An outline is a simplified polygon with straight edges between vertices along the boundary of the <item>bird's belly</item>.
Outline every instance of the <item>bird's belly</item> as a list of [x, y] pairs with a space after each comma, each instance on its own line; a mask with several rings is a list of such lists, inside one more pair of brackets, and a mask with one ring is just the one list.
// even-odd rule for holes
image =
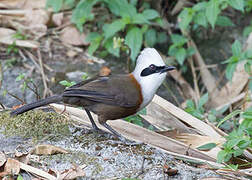
[[93, 112], [99, 116], [99, 121], [100, 123], [105, 122], [108, 120], [114, 120], [127, 117], [128, 116], [135, 114], [137, 111], [137, 107], [128, 108], [115, 106], [111, 105], [108, 105], [100, 103], [92, 106], [89, 106], [86, 108]]

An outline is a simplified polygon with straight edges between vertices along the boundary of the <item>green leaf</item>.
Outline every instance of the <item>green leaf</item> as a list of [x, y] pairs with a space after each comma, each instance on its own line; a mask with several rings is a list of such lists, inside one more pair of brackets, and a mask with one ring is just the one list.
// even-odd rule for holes
[[100, 34], [96, 32], [91, 32], [93, 33], [89, 33], [89, 34], [85, 40], [86, 42], [90, 42], [90, 44], [88, 48], [88, 52], [90, 55], [94, 55], [93, 54], [98, 48], [100, 44], [102, 39], [103, 39], [102, 35], [100, 35]]
[[251, 68], [252, 62], [251, 64], [248, 60], [244, 65], [244, 68], [247, 73], [250, 74], [252, 73]]
[[246, 37], [252, 32], [252, 26], [248, 26], [244, 28], [243, 32], [243, 36]]
[[208, 143], [206, 144], [205, 144], [201, 146], [197, 147], [197, 149], [203, 151], [207, 151], [212, 149], [218, 145], [215, 143]]
[[172, 34], [171, 37], [172, 42], [177, 46], [183, 46], [187, 41], [187, 39], [183, 36], [176, 34]]
[[137, 13], [137, 11], [135, 7], [131, 4], [129, 4], [127, 0], [103, 0], [107, 3], [110, 10], [113, 14], [118, 16], [125, 17], [131, 17], [131, 18], [135, 16]]
[[130, 54], [131, 60], [135, 61], [135, 60], [137, 56], [140, 51], [142, 44], [143, 39], [143, 35], [141, 31], [138, 27], [134, 27], [132, 28], [128, 31], [126, 36], [125, 39], [125, 44], [129, 46], [131, 50], [131, 56]]
[[193, 47], [189, 47], [187, 50], [187, 56], [189, 57], [193, 55], [194, 53], [195, 55], [195, 49]]
[[189, 25], [192, 20], [193, 16], [195, 12], [190, 8], [184, 8], [182, 12], [180, 13], [178, 17], [179, 17], [180, 21], [179, 23], [179, 27], [183, 30], [187, 29]]
[[208, 4], [206, 8], [206, 16], [208, 20], [208, 21], [211, 25], [213, 29], [217, 20], [218, 14], [220, 13], [219, 4], [219, 0], [210, 0], [208, 3]]
[[195, 23], [200, 25], [206, 28], [208, 24], [206, 16], [204, 12], [198, 12], [200, 13], [196, 13], [196, 14], [193, 19], [193, 20]]
[[157, 42], [159, 43], [163, 43], [167, 42], [168, 38], [167, 34], [165, 33], [167, 32], [158, 32], [157, 35]]
[[17, 178], [17, 180], [23, 180], [23, 177], [19, 174]]
[[175, 55], [176, 59], [180, 65], [183, 65], [184, 61], [186, 57], [186, 50], [183, 48], [179, 48], [176, 53]]
[[234, 111], [229, 114], [218, 123], [217, 127], [218, 127], [226, 121], [234, 116], [235, 116], [241, 113], [243, 111], [239, 110], [236, 110]]
[[126, 25], [124, 20], [123, 19], [119, 19], [114, 21], [110, 24], [106, 24], [103, 26], [104, 36], [105, 34], [105, 39], [107, 39], [111, 37], [116, 33], [121, 30], [125, 28], [125, 24]]
[[208, 4], [206, 3], [208, 2], [198, 2], [200, 3], [196, 3], [193, 7], [192, 9], [195, 11], [198, 11], [205, 10]]
[[229, 1], [229, 5], [233, 7], [233, 8], [241, 11], [244, 12], [244, 0], [229, 0], [228, 3]]
[[229, 153], [224, 150], [222, 150], [218, 152], [220, 153], [217, 154], [217, 161], [218, 163], [222, 163], [227, 155]]
[[130, 0], [130, 4], [133, 4], [131, 5], [136, 6], [137, 5], [137, 1], [139, 0]]
[[136, 14], [136, 15], [132, 17], [132, 23], [137, 24], [149, 24], [150, 22], [142, 15], [144, 14]]
[[237, 63], [229, 63], [231, 64], [227, 64], [229, 65], [227, 66], [225, 74], [227, 79], [230, 81], [232, 80], [232, 77], [237, 65]]
[[115, 55], [113, 56], [119, 57], [120, 55], [120, 48], [118, 47], [114, 48], [116, 47], [114, 47], [113, 38], [109, 38], [105, 43], [104, 45], [106, 49], [109, 53]]
[[218, 16], [216, 23], [217, 25], [225, 27], [226, 26], [234, 26], [233, 22], [230, 20], [231, 19], [225, 16]]
[[25, 74], [24, 73], [20, 73], [16, 78], [16, 81], [20, 81], [24, 79], [25, 78]]
[[203, 107], [204, 103], [205, 105], [208, 100], [208, 93], [206, 93], [200, 98], [199, 102], [198, 107], [199, 105], [199, 108]]
[[63, 4], [63, 0], [47, 0], [46, 3], [46, 8], [51, 7], [52, 7], [54, 12], [59, 12]]
[[237, 40], [235, 40], [235, 41], [232, 45], [232, 51], [233, 55], [239, 57], [241, 55], [242, 49], [241, 43]]
[[85, 39], [85, 42], [88, 43], [89, 43], [95, 40], [96, 39], [98, 39], [101, 35], [97, 32], [92, 32], [90, 33], [89, 33]]
[[91, 20], [95, 17], [94, 16], [92, 12], [92, 8], [95, 3], [99, 1], [97, 0], [81, 0], [77, 5], [75, 9], [73, 11], [72, 15], [71, 22], [73, 22], [82, 33], [83, 29], [83, 25], [86, 21]]
[[145, 36], [145, 41], [147, 45], [147, 46], [152, 47], [156, 44], [157, 38], [157, 34], [155, 29], [149, 29], [145, 32], [144, 36], [145, 34], [144, 38]]
[[151, 9], [147, 9], [145, 10], [144, 10], [142, 14], [143, 14], [144, 18], [148, 19], [146, 20], [151, 20], [156, 18], [159, 17], [159, 13], [155, 10]]

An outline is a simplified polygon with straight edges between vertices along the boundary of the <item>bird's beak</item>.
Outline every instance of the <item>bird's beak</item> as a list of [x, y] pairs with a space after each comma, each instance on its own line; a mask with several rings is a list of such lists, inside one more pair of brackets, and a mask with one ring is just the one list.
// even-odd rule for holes
[[162, 70], [161, 69], [160, 74], [168, 71], [174, 70], [176, 68], [173, 66], [164, 66]]

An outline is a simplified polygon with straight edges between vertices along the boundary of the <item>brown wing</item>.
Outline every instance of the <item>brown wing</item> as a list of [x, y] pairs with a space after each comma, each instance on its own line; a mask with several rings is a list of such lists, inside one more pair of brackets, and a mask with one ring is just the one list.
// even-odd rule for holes
[[99, 103], [103, 103], [105, 104], [123, 107], [135, 107], [140, 105], [141, 101], [141, 92], [138, 88], [135, 83], [132, 83], [132, 78], [128, 75], [117, 75], [115, 76], [101, 77], [97, 78], [85, 83], [82, 82], [71, 87], [65, 90], [63, 94], [63, 97], [74, 97], [85, 98], [85, 99]]

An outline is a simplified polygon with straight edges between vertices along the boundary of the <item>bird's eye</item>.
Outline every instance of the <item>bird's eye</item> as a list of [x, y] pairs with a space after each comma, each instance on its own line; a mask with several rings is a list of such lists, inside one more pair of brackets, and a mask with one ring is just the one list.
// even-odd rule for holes
[[157, 67], [153, 64], [152, 64], [148, 67], [152, 70], [155, 70], [156, 68]]

